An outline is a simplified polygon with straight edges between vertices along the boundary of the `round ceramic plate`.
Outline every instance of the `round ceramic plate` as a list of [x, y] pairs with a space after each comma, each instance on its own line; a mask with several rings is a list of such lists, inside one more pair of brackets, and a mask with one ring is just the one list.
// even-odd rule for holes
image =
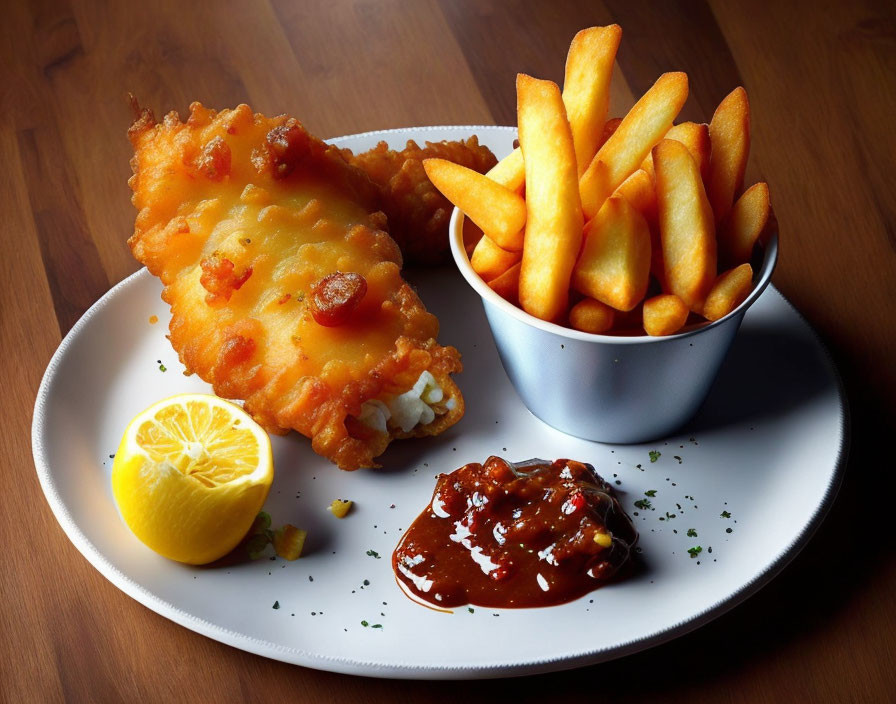
[[[46, 498], [65, 532], [89, 561], [118, 588], [165, 617], [219, 641], [261, 655], [324, 670], [385, 677], [436, 678], [493, 677], [556, 670], [610, 659], [661, 643], [702, 625], [746, 598], [774, 576], [807, 542], [837, 491], [844, 455], [846, 416], [837, 373], [813, 331], [777, 291], [770, 287], [751, 309], [705, 405], [695, 419], [677, 435], [642, 445], [611, 446], [568, 437], [540, 422], [525, 409], [503, 372], [478, 297], [452, 268], [410, 273], [425, 303], [441, 320], [441, 342], [459, 347], [466, 369], [457, 377], [468, 407], [463, 420], [438, 438], [395, 442], [381, 459], [383, 469], [344, 473], [313, 453], [307, 440], [298, 434], [273, 438], [277, 474], [266, 507], [276, 524], [292, 523], [309, 531], [304, 555], [295, 562], [236, 554], [210, 567], [189, 567], [160, 558], [138, 542], [118, 517], [110, 489], [111, 458], [129, 419], [152, 402], [180, 392], [210, 390], [200, 379], [186, 376], [166, 338], [168, 313], [160, 298], [161, 284], [143, 270], [112, 288], [70, 331], [51, 361], [38, 394], [33, 423], [34, 460]], [[422, 607], [403, 596], [391, 572], [390, 555], [400, 536], [429, 501], [437, 474], [493, 454], [513, 459], [570, 457], [591, 463], [616, 487], [641, 536], [637, 566], [627, 578], [565, 605], [541, 609], [501, 610], [462, 607], [446, 614]], [[507, 127], [453, 127], [397, 130], [346, 137], [335, 142], [361, 151], [384, 139], [399, 149], [406, 139], [459, 139], [475, 133], [500, 156], [509, 151], [515, 132]], [[351, 515], [339, 521], [326, 510], [335, 497], [356, 501]]]

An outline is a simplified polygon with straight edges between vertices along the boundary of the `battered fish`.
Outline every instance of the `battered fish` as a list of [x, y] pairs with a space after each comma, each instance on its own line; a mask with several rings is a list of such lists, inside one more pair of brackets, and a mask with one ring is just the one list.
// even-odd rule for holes
[[142, 110], [128, 133], [134, 148], [130, 184], [138, 214], [130, 245], [135, 257], [164, 283], [163, 299], [171, 306], [170, 340], [186, 369], [211, 384], [220, 397], [245, 400], [245, 409], [270, 432], [283, 433], [293, 428], [311, 439], [313, 449], [345, 470], [372, 466], [393, 438], [436, 435], [461, 419], [464, 401], [450, 374], [462, 370], [458, 351], [437, 343], [438, 324], [400, 274], [402, 258], [395, 241], [384, 231], [385, 217], [378, 211], [380, 192], [363, 172], [345, 162], [338, 150], [310, 135], [295, 118], [255, 115], [247, 105], [216, 113], [195, 102], [185, 123], [172, 111], [158, 124], [149, 110]]
[[426, 142], [424, 149], [411, 139], [402, 151], [391, 150], [385, 142], [381, 142], [373, 149], [357, 155], [346, 149], [341, 151], [349, 162], [362, 170], [376, 183], [380, 190], [382, 207], [388, 217], [390, 233], [402, 250], [406, 264], [432, 265], [444, 262], [449, 258], [448, 226], [453, 206], [429, 180], [422, 165], [422, 160], [428, 158], [443, 158], [484, 174], [498, 162], [487, 146], [480, 145], [475, 135], [464, 141]]

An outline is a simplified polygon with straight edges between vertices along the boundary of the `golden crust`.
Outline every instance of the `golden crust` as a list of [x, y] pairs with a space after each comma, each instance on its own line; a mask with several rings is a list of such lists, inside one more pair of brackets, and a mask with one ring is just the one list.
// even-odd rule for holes
[[[135, 257], [164, 282], [163, 298], [172, 308], [169, 339], [188, 372], [200, 375], [222, 397], [245, 400], [245, 409], [272, 433], [294, 429], [311, 438], [313, 449], [345, 469], [371, 466], [393, 438], [439, 434], [463, 415], [463, 400], [450, 375], [461, 370], [459, 352], [437, 344], [438, 323], [400, 274], [402, 256], [377, 209], [379, 192], [366, 175], [345, 162], [339, 151], [307, 133], [298, 121], [284, 116], [270, 118], [252, 112], [246, 105], [216, 113], [194, 102], [186, 122], [171, 112], [158, 124], [149, 111], [135, 108], [136, 121], [128, 132], [135, 151], [130, 182], [138, 215], [130, 245]], [[400, 394], [412, 387], [424, 370], [432, 373], [454, 406], [439, 405], [436, 421], [408, 432], [374, 432], [356, 420], [365, 401]], [[365, 278], [368, 291], [345, 323], [330, 328], [317, 324], [303, 296], [316, 281], [336, 271], [356, 272]]]
[[391, 234], [401, 249], [408, 264], [429, 265], [447, 261], [449, 253], [448, 226], [453, 206], [429, 180], [421, 162], [427, 158], [443, 158], [484, 174], [498, 162], [487, 146], [480, 145], [475, 135], [464, 141], [426, 142], [423, 148], [410, 139], [403, 151], [390, 150], [385, 142], [381, 142], [373, 149], [357, 155], [346, 149], [341, 151], [349, 162], [366, 173], [380, 189], [382, 207], [388, 217]]

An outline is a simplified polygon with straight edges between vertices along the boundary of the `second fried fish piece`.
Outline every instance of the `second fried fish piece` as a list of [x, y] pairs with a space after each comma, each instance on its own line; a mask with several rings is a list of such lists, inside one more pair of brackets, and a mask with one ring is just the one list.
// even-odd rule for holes
[[381, 142], [371, 150], [355, 155], [348, 149], [343, 149], [342, 154], [350, 163], [365, 172], [380, 189], [382, 207], [388, 217], [389, 231], [400, 247], [407, 265], [434, 265], [450, 260], [448, 225], [454, 206], [429, 180], [423, 166], [423, 160], [429, 158], [445, 159], [485, 174], [498, 162], [488, 147], [479, 143], [475, 135], [465, 140], [433, 142], [426, 142], [423, 148], [410, 139], [403, 150], [391, 150], [386, 142]]

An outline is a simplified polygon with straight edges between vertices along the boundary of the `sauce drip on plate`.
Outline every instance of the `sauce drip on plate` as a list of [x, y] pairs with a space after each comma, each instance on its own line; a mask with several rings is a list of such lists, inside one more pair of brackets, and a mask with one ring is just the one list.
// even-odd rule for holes
[[406, 532], [391, 558], [396, 576], [409, 595], [439, 607], [452, 607], [468, 603], [488, 607], [543, 607], [571, 601], [605, 584], [628, 558], [638, 535], [610, 488], [590, 465], [562, 458], [551, 463], [540, 459], [514, 465], [498, 457], [490, 457], [484, 464], [472, 463], [440, 476], [431, 502]]

